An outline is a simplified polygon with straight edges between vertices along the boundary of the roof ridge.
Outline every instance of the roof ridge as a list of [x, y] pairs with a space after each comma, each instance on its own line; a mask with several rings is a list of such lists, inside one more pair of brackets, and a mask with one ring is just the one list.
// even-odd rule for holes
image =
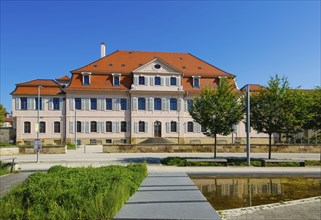
[[148, 51], [132, 50], [118, 50], [118, 52], [130, 52], [145, 53], [165, 53], [180, 54], [188, 54], [188, 52], [168, 52], [162, 51], [164, 52], [160, 51]]

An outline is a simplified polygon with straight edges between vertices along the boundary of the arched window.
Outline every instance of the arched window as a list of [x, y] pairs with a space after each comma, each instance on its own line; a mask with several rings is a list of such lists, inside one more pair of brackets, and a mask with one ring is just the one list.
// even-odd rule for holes
[[175, 98], [171, 98], [170, 101], [170, 110], [177, 110], [177, 99]]
[[106, 121], [106, 132], [112, 132], [112, 122], [110, 121]]
[[95, 121], [91, 121], [90, 124], [90, 131], [93, 132], [97, 132], [97, 122]]
[[54, 133], [60, 133], [60, 122], [59, 121], [55, 121], [54, 124]]
[[177, 85], [177, 78], [175, 77], [170, 77], [170, 85]]
[[188, 122], [187, 127], [187, 131], [189, 132], [193, 132], [194, 130], [194, 126], [193, 122]]
[[27, 122], [24, 122], [24, 133], [31, 133], [31, 123], [29, 121], [25, 121]]
[[161, 85], [161, 78], [158, 76], [156, 76], [155, 79], [154, 84], [157, 85]]

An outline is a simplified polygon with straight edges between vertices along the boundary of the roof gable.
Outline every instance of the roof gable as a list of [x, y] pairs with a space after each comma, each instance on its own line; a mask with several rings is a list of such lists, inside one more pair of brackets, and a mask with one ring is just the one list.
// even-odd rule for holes
[[134, 70], [133, 69], [133, 73], [151, 73], [160, 74], [158, 73], [167, 74], [179, 73], [181, 72], [174, 67], [170, 65], [161, 59], [160, 58], [156, 58]]

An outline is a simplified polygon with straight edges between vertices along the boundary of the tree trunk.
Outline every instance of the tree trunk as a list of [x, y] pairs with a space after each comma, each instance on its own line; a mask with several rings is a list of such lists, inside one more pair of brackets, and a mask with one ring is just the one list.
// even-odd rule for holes
[[216, 159], [216, 153], [217, 139], [217, 134], [214, 134], [214, 159]]
[[269, 159], [271, 159], [271, 133], [269, 133]]

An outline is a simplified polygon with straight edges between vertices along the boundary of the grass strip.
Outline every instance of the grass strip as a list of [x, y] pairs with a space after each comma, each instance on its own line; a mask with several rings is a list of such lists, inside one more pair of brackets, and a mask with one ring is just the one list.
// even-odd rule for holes
[[[189, 157], [167, 157], [161, 160], [161, 164], [169, 166], [220, 166], [224, 166], [224, 164], [222, 163], [208, 162], [200, 161], [186, 162], [186, 159], [203, 159], [205, 158]], [[236, 159], [232, 158], [227, 158], [228, 162], [228, 166], [247, 166], [247, 162], [246, 158]], [[266, 166], [289, 167], [298, 167], [301, 165], [297, 162], [281, 162], [279, 163], [266, 163]], [[315, 160], [306, 160], [305, 163], [306, 166], [321, 166], [321, 161]], [[251, 166], [260, 167], [261, 165], [261, 160], [259, 159], [255, 159], [251, 158]]]
[[47, 173], [34, 173], [20, 186], [12, 191], [0, 200], [0, 219], [74, 219], [111, 219], [119, 210], [132, 194], [136, 191], [147, 174], [146, 164], [134, 164], [126, 166], [111, 166], [95, 168], [91, 167], [73, 168], [69, 168], [61, 166], [51, 167]]

